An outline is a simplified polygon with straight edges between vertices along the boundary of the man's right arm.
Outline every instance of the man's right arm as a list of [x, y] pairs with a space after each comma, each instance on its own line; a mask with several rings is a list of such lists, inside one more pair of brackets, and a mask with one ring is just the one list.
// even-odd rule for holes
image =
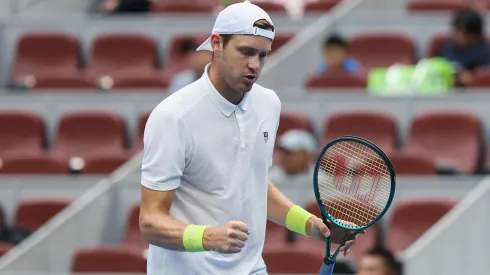
[[[189, 133], [178, 117], [167, 111], [155, 111], [150, 116], [145, 127], [143, 157], [142, 164], [141, 195], [139, 225], [142, 236], [150, 244], [171, 250], [186, 251], [184, 244], [184, 236], [188, 236], [187, 241], [192, 243], [192, 248], [196, 245], [195, 241], [201, 241], [196, 239], [193, 229], [195, 228], [171, 216], [169, 212], [174, 200], [175, 192], [179, 188], [181, 177], [184, 171], [187, 152], [191, 149]], [[197, 225], [202, 238], [202, 245], [198, 245], [199, 250], [212, 250], [224, 253], [235, 253], [240, 252], [248, 237], [248, 228], [244, 223], [237, 221], [231, 221], [222, 226], [216, 227], [207, 227], [202, 233], [203, 225]]]
[[154, 245], [171, 250], [184, 251], [183, 240], [183, 235], [187, 225], [184, 223], [170, 216], [169, 210], [174, 198], [175, 190], [165, 191], [155, 191], [142, 186], [141, 189], [141, 197], [139, 223], [141, 234], [148, 243]]

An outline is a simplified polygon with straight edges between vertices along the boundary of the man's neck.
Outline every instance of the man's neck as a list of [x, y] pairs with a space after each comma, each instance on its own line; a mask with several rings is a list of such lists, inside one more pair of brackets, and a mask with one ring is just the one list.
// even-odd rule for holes
[[227, 85], [223, 78], [220, 74], [216, 64], [211, 63], [207, 72], [210, 80], [212, 84], [221, 95], [232, 104], [237, 105], [240, 103], [244, 96], [244, 93], [237, 92]]

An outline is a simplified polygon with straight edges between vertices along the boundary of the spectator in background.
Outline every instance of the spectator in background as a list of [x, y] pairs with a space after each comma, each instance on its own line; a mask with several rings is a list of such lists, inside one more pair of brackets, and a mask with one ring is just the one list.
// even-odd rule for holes
[[150, 8], [150, 4], [151, 0], [103, 0], [99, 7], [99, 11], [106, 13], [110, 13], [114, 14], [121, 13], [143, 13], [148, 12]]
[[485, 34], [482, 16], [477, 11], [470, 8], [466, 8], [457, 12], [454, 16], [452, 24], [452, 38], [444, 44], [438, 55], [447, 59], [455, 63], [456, 68], [456, 83], [463, 86], [472, 82], [473, 78], [472, 71], [477, 68], [483, 66], [490, 65], [490, 49], [485, 40], [484, 34]]
[[[271, 168], [270, 174], [271, 180], [280, 184], [281, 179], [287, 176], [299, 176], [306, 175], [311, 178], [313, 166], [311, 162], [317, 151], [317, 142], [310, 132], [298, 129], [293, 129], [285, 133], [279, 138], [278, 147], [279, 151], [277, 152], [278, 158], [278, 163]], [[311, 179], [307, 181], [307, 184], [311, 184]]]
[[340, 35], [335, 34], [328, 37], [325, 41], [323, 47], [323, 61], [319, 66], [316, 73], [319, 74], [324, 74], [330, 71], [336, 70], [337, 71], [341, 71], [349, 73], [359, 73], [361, 70], [361, 66], [355, 58], [349, 57], [348, 52], [348, 44]]
[[375, 247], [367, 252], [360, 258], [357, 270], [356, 275], [396, 275], [398, 271], [398, 265], [396, 260], [393, 254], [389, 251], [383, 248], [379, 247]]
[[198, 45], [196, 40], [192, 39], [188, 39], [183, 42], [181, 49], [183, 70], [172, 77], [170, 84], [170, 91], [174, 92], [186, 86], [191, 83], [200, 78], [204, 71], [205, 66], [211, 61], [211, 52], [207, 51], [196, 51]]

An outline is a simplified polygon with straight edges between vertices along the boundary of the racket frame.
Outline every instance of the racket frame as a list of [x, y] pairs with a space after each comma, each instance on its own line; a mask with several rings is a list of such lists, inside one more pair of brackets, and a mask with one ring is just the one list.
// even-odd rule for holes
[[[331, 244], [330, 237], [326, 237], [326, 256], [324, 260], [325, 264], [329, 265], [335, 261], [341, 247], [345, 245], [346, 242], [355, 238], [359, 233], [377, 223], [384, 215], [388, 210], [394, 198], [396, 183], [396, 178], [395, 171], [391, 162], [384, 152], [377, 146], [368, 140], [355, 136], [344, 135], [334, 139], [324, 147], [317, 160], [314, 171], [314, 189], [315, 197], [321, 213], [323, 222], [327, 225], [327, 220], [340, 227], [355, 232], [344, 240], [334, 254], [330, 256]], [[383, 210], [374, 220], [367, 224], [362, 226], [351, 226], [338, 222], [327, 210], [321, 199], [318, 184], [318, 173], [322, 159], [329, 148], [338, 143], [348, 141], [362, 144], [368, 147], [376, 153], [383, 160], [387, 167], [390, 175], [391, 189], [387, 204]]]

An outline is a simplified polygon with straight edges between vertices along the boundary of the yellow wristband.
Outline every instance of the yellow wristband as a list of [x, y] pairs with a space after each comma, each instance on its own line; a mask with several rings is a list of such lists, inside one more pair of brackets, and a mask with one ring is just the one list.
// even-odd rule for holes
[[289, 211], [287, 215], [285, 224], [288, 229], [295, 232], [303, 235], [308, 236], [306, 229], [307, 222], [310, 218], [314, 216], [314, 215], [305, 210], [299, 206], [295, 204]]
[[185, 230], [183, 236], [183, 242], [185, 250], [189, 252], [195, 252], [204, 251], [204, 248], [202, 242], [205, 229], [209, 226], [193, 225], [188, 225]]

